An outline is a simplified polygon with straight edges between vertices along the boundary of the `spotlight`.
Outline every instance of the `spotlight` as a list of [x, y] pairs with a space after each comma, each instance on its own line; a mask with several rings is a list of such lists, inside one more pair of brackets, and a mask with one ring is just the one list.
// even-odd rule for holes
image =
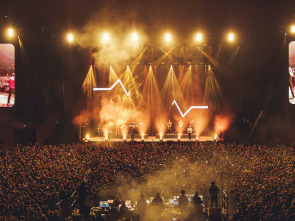
[[123, 139], [124, 143], [126, 143], [126, 138]]
[[12, 37], [14, 36], [14, 29], [12, 28], [8, 28], [7, 31], [7, 36], [11, 38]]
[[70, 44], [71, 43], [74, 41], [74, 35], [72, 33], [68, 33], [67, 36], [67, 40]]
[[131, 37], [132, 41], [137, 41], [138, 39], [138, 34], [136, 33], [132, 33]]
[[219, 139], [218, 135], [216, 133], [215, 136], [213, 138], [214, 141], [218, 141]]
[[86, 134], [85, 139], [86, 142], [89, 142], [90, 141], [90, 137], [89, 134]]
[[140, 142], [144, 143], [144, 137], [142, 137], [142, 141]]
[[161, 136], [160, 138], [160, 142], [162, 143], [163, 142], [163, 138]]
[[110, 37], [109, 33], [104, 33], [103, 36], [103, 41], [106, 42], [110, 42]]
[[201, 42], [203, 38], [201, 37], [203, 37], [201, 33], [197, 33], [196, 36], [195, 40], [197, 41], [195, 42]]
[[291, 33], [295, 33], [295, 25], [292, 25], [291, 28]]
[[165, 41], [167, 42], [171, 42], [172, 38], [171, 34], [170, 33], [166, 33], [165, 36]]
[[228, 40], [229, 42], [233, 42], [234, 40], [234, 34], [233, 33], [229, 33], [228, 36]]
[[197, 141], [199, 141], [199, 137], [197, 135], [196, 140]]

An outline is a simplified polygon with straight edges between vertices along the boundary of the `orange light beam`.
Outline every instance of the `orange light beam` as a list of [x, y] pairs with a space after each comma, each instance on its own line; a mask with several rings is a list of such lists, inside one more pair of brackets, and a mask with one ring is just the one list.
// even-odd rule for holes
[[189, 113], [192, 109], [208, 109], [208, 106], [192, 106], [183, 114], [178, 105], [176, 101], [174, 100], [172, 103], [172, 105], [175, 104], [179, 111], [182, 117], [183, 117]]
[[94, 91], [109, 91], [113, 89], [119, 82], [121, 86], [122, 87], [126, 95], [129, 96], [130, 92], [130, 90], [128, 93], [124, 86], [121, 80], [119, 79], [109, 88], [93, 88]]

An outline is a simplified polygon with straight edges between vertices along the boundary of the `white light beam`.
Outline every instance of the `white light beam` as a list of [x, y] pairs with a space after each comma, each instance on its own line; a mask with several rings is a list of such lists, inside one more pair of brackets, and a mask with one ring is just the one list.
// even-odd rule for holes
[[94, 91], [109, 91], [113, 89], [119, 82], [122, 87], [126, 95], [129, 96], [130, 92], [131, 91], [127, 92], [121, 80], [119, 79], [109, 88], [93, 88]]
[[208, 106], [192, 106], [183, 114], [178, 105], [176, 101], [174, 100], [172, 103], [172, 105], [175, 104], [181, 115], [183, 117], [189, 113], [192, 109], [208, 109]]

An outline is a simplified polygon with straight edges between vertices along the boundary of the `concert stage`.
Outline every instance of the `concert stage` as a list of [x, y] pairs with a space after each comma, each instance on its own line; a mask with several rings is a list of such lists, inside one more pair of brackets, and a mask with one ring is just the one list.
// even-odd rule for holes
[[[191, 139], [189, 139], [188, 134], [183, 134], [180, 139], [179, 141], [178, 139], [178, 135], [176, 134], [167, 134], [163, 137], [162, 142], [179, 142], [177, 141], [184, 142], [195, 142], [196, 140], [200, 141], [198, 142], [213, 141], [217, 141], [211, 136], [199, 136], [198, 139], [196, 139], [196, 138], [195, 134], [191, 135]], [[131, 137], [129, 133], [125, 141], [121, 135], [114, 135], [108, 138], [108, 142], [129, 142], [131, 141]], [[147, 133], [144, 137], [144, 142], [161, 142], [160, 138], [157, 134], [157, 136], [148, 136]], [[104, 142], [106, 141], [104, 137], [100, 137], [96, 136], [97, 137], [90, 137], [89, 142], [97, 142], [99, 143]], [[138, 134], [136, 134], [134, 138], [134, 141], [138, 142], [142, 142], [142, 137]]]

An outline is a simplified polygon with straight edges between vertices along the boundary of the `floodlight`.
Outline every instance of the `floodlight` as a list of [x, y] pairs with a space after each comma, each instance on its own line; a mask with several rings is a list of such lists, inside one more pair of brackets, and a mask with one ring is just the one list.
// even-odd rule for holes
[[291, 28], [291, 33], [295, 33], [295, 25], [292, 25]]
[[195, 40], [198, 42], [201, 42], [203, 38], [202, 34], [201, 33], [197, 33], [196, 36]]
[[234, 34], [233, 33], [229, 33], [228, 36], [228, 41], [233, 42], [234, 40]]
[[110, 41], [110, 37], [109, 33], [104, 33], [103, 36], [103, 41], [105, 42], [109, 42]]
[[7, 32], [8, 37], [13, 37], [14, 35], [14, 29], [13, 28], [9, 28], [8, 27]]
[[131, 41], [137, 41], [138, 39], [138, 34], [136, 33], [132, 33], [131, 39], [133, 40]]
[[171, 34], [170, 33], [166, 33], [165, 36], [165, 41], [167, 42], [171, 42], [172, 38]]
[[74, 35], [72, 33], [68, 33], [67, 36], [67, 40], [70, 44], [71, 43], [74, 41]]

